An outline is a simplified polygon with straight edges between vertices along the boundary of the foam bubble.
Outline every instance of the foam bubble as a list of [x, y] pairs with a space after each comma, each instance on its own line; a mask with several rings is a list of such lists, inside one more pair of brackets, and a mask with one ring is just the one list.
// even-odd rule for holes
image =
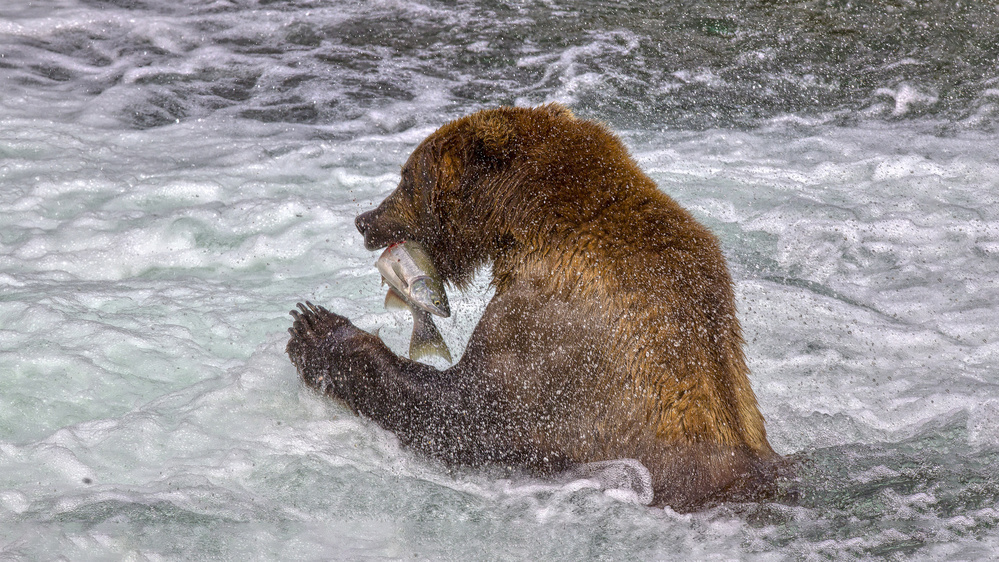
[[923, 109], [931, 106], [938, 102], [938, 96], [920, 90], [909, 84], [903, 84], [895, 89], [881, 88], [875, 90], [874, 95], [891, 97], [894, 101], [894, 107], [891, 112], [894, 117], [901, 117], [913, 111]]

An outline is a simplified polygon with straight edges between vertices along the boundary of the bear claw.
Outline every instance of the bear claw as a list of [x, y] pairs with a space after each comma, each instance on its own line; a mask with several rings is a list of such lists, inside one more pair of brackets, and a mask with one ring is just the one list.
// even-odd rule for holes
[[289, 328], [289, 332], [295, 339], [318, 339], [328, 335], [345, 326], [349, 325], [349, 321], [345, 318], [309, 301], [297, 304], [298, 310], [291, 310], [290, 314], [294, 319], [293, 327]]

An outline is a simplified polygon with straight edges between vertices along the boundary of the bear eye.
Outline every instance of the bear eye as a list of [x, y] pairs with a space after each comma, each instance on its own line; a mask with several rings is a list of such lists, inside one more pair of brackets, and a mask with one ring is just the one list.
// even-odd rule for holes
[[407, 196], [412, 197], [415, 189], [415, 184], [413, 179], [414, 175], [411, 168], [403, 168], [401, 175], [400, 187]]

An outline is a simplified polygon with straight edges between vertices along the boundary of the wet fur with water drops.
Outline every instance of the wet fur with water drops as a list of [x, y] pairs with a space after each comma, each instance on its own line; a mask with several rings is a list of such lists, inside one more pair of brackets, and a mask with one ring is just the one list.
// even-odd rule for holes
[[479, 112], [444, 125], [419, 145], [403, 167], [400, 186], [376, 209], [357, 218], [367, 248], [374, 250], [403, 239], [421, 242], [447, 282], [462, 289], [480, 267], [491, 266], [495, 291], [459, 362], [445, 371], [395, 355], [375, 336], [358, 329], [345, 318], [316, 305], [300, 305], [286, 350], [305, 382], [394, 432], [404, 444], [450, 463], [467, 465], [502, 464], [549, 476], [589, 462], [627, 458], [637, 459], [651, 471], [655, 503], [686, 511], [724, 500], [762, 498], [772, 493], [781, 458], [771, 449], [749, 380], [730, 276], [716, 238], [642, 173], [619, 139], [600, 124], [576, 118], [565, 107], [550, 105], [537, 108], [503, 108]]

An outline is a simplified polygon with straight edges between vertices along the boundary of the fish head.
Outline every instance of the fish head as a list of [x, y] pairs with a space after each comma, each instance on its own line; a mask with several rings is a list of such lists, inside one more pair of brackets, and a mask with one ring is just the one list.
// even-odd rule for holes
[[410, 288], [410, 297], [413, 304], [426, 311], [442, 317], [450, 317], [449, 303], [443, 285], [440, 281], [427, 277], [420, 277], [412, 282]]

